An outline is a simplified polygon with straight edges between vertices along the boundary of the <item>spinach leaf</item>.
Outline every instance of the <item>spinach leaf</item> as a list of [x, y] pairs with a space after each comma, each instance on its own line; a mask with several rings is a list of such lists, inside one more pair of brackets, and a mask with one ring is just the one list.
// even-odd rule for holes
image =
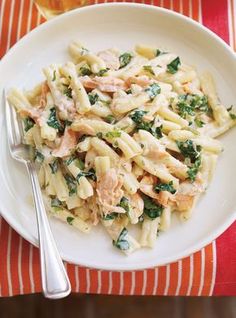
[[179, 113], [179, 114], [182, 118], [186, 119], [188, 115], [190, 116], [194, 116], [196, 112], [197, 111], [203, 113], [208, 113], [209, 111], [208, 98], [204, 95], [202, 96], [194, 94], [186, 94], [184, 95], [180, 95], [178, 99], [179, 99], [177, 105]]
[[72, 99], [72, 89], [69, 85], [65, 85], [64, 84], [65, 88], [63, 92], [63, 94], [67, 96], [67, 97]]
[[160, 86], [156, 83], [151, 84], [148, 88], [145, 89], [145, 90], [148, 94], [150, 98], [151, 102], [159, 93], [160, 95], [161, 90]]
[[113, 124], [116, 122], [116, 118], [112, 115], [107, 115], [109, 116], [105, 117], [105, 121], [108, 123]]
[[144, 205], [144, 212], [149, 218], [154, 219], [161, 216], [161, 215], [163, 211], [163, 207], [160, 205], [155, 203], [153, 199], [147, 196], [143, 195]]
[[87, 76], [85, 75], [89, 76], [92, 75], [92, 71], [90, 69], [88, 65], [87, 65], [80, 67], [79, 72], [79, 74], [82, 76]]
[[118, 213], [114, 212], [111, 213], [103, 216], [102, 219], [106, 221], [110, 220], [114, 220], [118, 215]]
[[60, 132], [63, 132], [64, 130], [64, 129], [57, 117], [56, 110], [56, 108], [54, 107], [50, 109], [50, 114], [47, 122], [48, 126], [49, 126], [56, 129]]
[[88, 172], [84, 171], [79, 172], [79, 173], [76, 178], [76, 179], [79, 184], [79, 180], [82, 176], [92, 179], [94, 181], [96, 181], [97, 180], [95, 171], [92, 167]]
[[127, 239], [128, 232], [126, 228], [123, 228], [123, 229], [120, 234], [117, 240], [118, 241], [113, 241], [113, 245], [117, 247], [118, 249], [123, 250], [128, 250], [130, 247], [130, 245]]
[[232, 120], [236, 120], [236, 114], [231, 112], [233, 108], [233, 105], [230, 105], [232, 106], [227, 109], [227, 110], [229, 113], [230, 117]]
[[204, 126], [205, 124], [203, 121], [196, 118], [194, 121], [196, 125], [196, 126], [200, 128]]
[[201, 164], [201, 157], [199, 157], [193, 164], [191, 167], [190, 166], [187, 172], [188, 176], [192, 183], [193, 182], [194, 182], [196, 178], [196, 176], [200, 168]]
[[143, 120], [143, 116], [149, 112], [141, 110], [140, 110], [136, 110], [138, 111], [135, 111], [128, 116], [137, 124], [140, 124]]
[[173, 181], [168, 182], [170, 183], [160, 183], [155, 186], [154, 185], [154, 190], [158, 193], [162, 191], [167, 191], [171, 193], [171, 194], [175, 194], [176, 192], [175, 188], [173, 186]]
[[117, 205], [121, 207], [128, 213], [130, 212], [130, 206], [129, 201], [126, 197], [122, 197], [119, 204]]
[[51, 207], [61, 208], [63, 205], [61, 201], [57, 198], [53, 198], [52, 200], [51, 198]]
[[69, 196], [73, 196], [72, 195], [77, 193], [77, 183], [76, 181], [71, 175], [67, 174], [64, 176], [69, 190]]
[[35, 124], [34, 120], [29, 117], [27, 117], [23, 119], [24, 127], [24, 131], [26, 132], [32, 128]]
[[104, 76], [109, 70], [109, 68], [104, 68], [106, 69], [101, 69], [96, 75], [100, 77]]
[[66, 219], [68, 224], [71, 225], [72, 225], [72, 223], [74, 219], [74, 217], [67, 217], [67, 219]]
[[170, 74], [175, 74], [178, 70], [179, 66], [181, 63], [179, 57], [176, 58], [167, 65], [167, 72], [172, 73]]
[[132, 58], [132, 55], [130, 53], [126, 52], [119, 56], [120, 68], [120, 69], [128, 65], [130, 62]]
[[95, 135], [100, 139], [104, 138], [103, 137], [103, 133], [101, 132], [99, 132]]
[[51, 169], [52, 174], [55, 174], [57, 172], [59, 164], [58, 159], [55, 159], [53, 162], [49, 163], [49, 165]]

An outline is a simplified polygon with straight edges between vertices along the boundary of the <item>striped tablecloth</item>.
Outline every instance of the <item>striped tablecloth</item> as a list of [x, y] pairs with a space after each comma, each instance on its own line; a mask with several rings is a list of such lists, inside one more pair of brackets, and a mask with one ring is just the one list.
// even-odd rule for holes
[[[188, 295], [192, 296], [211, 295], [236, 295], [236, 222], [219, 238], [198, 252], [173, 264], [140, 271], [121, 272], [97, 270], [66, 264], [74, 292], [86, 293], [132, 295]], [[39, 292], [41, 291], [39, 260], [38, 250], [21, 237], [0, 217], [0, 296], [8, 296]], [[139, 2], [164, 7], [184, 14], [202, 23], [214, 31], [236, 50], [236, 0], [159, 0], [148, 1], [144, 0]], [[4, 55], [13, 44], [32, 29], [44, 22], [34, 5], [32, 0], [0, 0], [0, 58]], [[99, 3], [104, 1], [98, 0], [92, 3]]]

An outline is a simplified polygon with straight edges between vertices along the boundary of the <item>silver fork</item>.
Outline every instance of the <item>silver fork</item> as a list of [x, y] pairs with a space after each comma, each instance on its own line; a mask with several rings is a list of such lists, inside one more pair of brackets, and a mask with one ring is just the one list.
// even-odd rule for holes
[[30, 177], [35, 206], [38, 231], [40, 254], [41, 275], [42, 287], [45, 297], [53, 299], [57, 299], [65, 297], [71, 292], [71, 285], [61, 258], [51, 231], [45, 208], [34, 162], [30, 159], [30, 155], [26, 145], [23, 144], [23, 131], [22, 120], [20, 120], [14, 108], [9, 105], [5, 90], [3, 94], [5, 105], [5, 109], [8, 141], [10, 153], [14, 159], [26, 165], [28, 173]]

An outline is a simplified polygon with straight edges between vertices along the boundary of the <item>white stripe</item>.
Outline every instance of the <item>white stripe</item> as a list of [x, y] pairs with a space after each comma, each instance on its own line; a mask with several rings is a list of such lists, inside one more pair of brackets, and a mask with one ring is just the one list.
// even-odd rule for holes
[[22, 21], [23, 12], [24, 4], [24, 0], [21, 0], [20, 7], [19, 15], [18, 20], [17, 33], [17, 37], [16, 35], [17, 42], [20, 38], [20, 36]]
[[135, 271], [133, 271], [131, 275], [131, 284], [130, 295], [134, 295], [135, 289]]
[[5, 6], [5, 0], [2, 0], [0, 11], [0, 40], [2, 37], [2, 31], [3, 21], [3, 17]]
[[145, 295], [147, 284], [147, 270], [144, 270], [143, 273], [143, 284], [141, 294], [144, 295]]
[[213, 269], [211, 270], [213, 270], [212, 275], [211, 287], [210, 288], [209, 295], [210, 297], [213, 293], [213, 291], [215, 284], [216, 274], [217, 262], [216, 251], [217, 253], [216, 246], [216, 242], [214, 241], [213, 240], [212, 245], [213, 258], [212, 265]]
[[156, 295], [157, 291], [158, 283], [158, 268], [155, 268], [154, 275], [154, 280], [153, 293], [151, 294]]
[[189, 281], [188, 289], [186, 295], [187, 296], [189, 296], [191, 292], [193, 282], [193, 278], [194, 264], [193, 255], [191, 255], [190, 258], [190, 266]]
[[183, 0], [180, 0], [179, 11], [182, 15], [183, 13]]
[[108, 294], [111, 294], [113, 285], [112, 282], [112, 273], [113, 272], [109, 271], [109, 283], [108, 290]]
[[74, 267], [75, 273], [75, 292], [77, 292], [78, 294], [79, 290], [79, 267], [77, 266]]
[[12, 296], [13, 292], [12, 294], [12, 289], [11, 272], [11, 267], [10, 269], [11, 263], [10, 255], [11, 253], [11, 249], [12, 233], [12, 229], [9, 225], [9, 230], [7, 248], [7, 278], [9, 290], [9, 296]]
[[202, 22], [202, 5], [201, 0], [197, 0], [199, 1], [199, 18], [198, 20], [201, 24]]
[[164, 7], [164, 0], [161, 0], [160, 2], [160, 6], [163, 7]]
[[193, 7], [192, 0], [190, 0], [189, 3], [189, 14], [190, 18], [193, 18], [193, 9], [192, 11]]
[[204, 284], [205, 270], [205, 249], [204, 247], [201, 251], [201, 270], [200, 283], [199, 287], [198, 296], [201, 296]]
[[7, 42], [6, 53], [9, 50], [10, 46], [11, 33], [12, 29], [14, 9], [15, 4], [15, 0], [12, 0], [10, 10], [10, 15], [9, 19], [8, 30]]
[[101, 294], [102, 280], [102, 274], [101, 276], [102, 271], [100, 270], [97, 271], [98, 277], [98, 283], [97, 294]]
[[[0, 236], [1, 236], [2, 222], [2, 218], [0, 215]], [[1, 283], [0, 286], [0, 298], [2, 296], [2, 292]]]
[[151, 1], [151, 3], [149, 4], [154, 5], [154, 1], [152, 0]]
[[34, 245], [30, 244], [29, 257], [29, 273], [30, 283], [31, 289], [31, 293], [34, 293], [35, 291], [34, 279], [33, 274], [33, 246]]
[[120, 272], [120, 286], [119, 295], [122, 295], [123, 294], [124, 282], [124, 275], [123, 277], [124, 273], [122, 272]]
[[[230, 45], [233, 49], [234, 47], [234, 40], [235, 42], [233, 31], [233, 21], [232, 16], [236, 13], [232, 11], [233, 9], [231, 5], [231, 1], [229, 0], [228, 1], [228, 21], [229, 37]], [[235, 8], [235, 4], [234, 2], [234, 6]]]
[[87, 267], [86, 269], [86, 293], [89, 293], [90, 291], [90, 271]]
[[173, 0], [171, 0], [170, 5], [170, 9], [173, 10], [174, 10]]
[[170, 266], [169, 263], [166, 267], [166, 283], [164, 291], [164, 295], [167, 295], [168, 293], [170, 281]]
[[27, 30], [26, 28], [27, 32], [28, 33], [31, 29], [31, 24], [32, 12], [33, 4], [33, 0], [30, 0], [30, 5], [28, 13], [27, 26]]
[[19, 284], [20, 294], [23, 294], [23, 286], [22, 269], [22, 244], [23, 240], [21, 236], [19, 238], [19, 242], [18, 259], [18, 270]]
[[182, 280], [182, 260], [178, 261], [178, 279], [176, 291], [175, 295], [178, 296], [179, 294], [180, 289]]

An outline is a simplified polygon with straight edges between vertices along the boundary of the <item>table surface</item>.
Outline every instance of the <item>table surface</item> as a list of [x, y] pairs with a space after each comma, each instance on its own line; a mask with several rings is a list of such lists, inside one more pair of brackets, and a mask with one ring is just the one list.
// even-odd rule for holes
[[[126, 272], [117, 272], [97, 270], [82, 267], [71, 264], [65, 264], [72, 284], [72, 292], [104, 294], [131, 295], [187, 295], [191, 296], [204, 295], [236, 295], [236, 255], [235, 251], [236, 245], [236, 222], [228, 230], [215, 241], [191, 256], [168, 265], [140, 271]], [[12, 296], [12, 295], [33, 293], [41, 291], [39, 260], [38, 250], [21, 237], [0, 217], [0, 296]], [[223, 0], [219, 1], [207, 0], [164, 0], [156, 1], [136, 1], [143, 3], [164, 7], [184, 14], [202, 23], [216, 33], [236, 50], [236, 25], [235, 20], [236, 0]], [[45, 21], [39, 13], [35, 7], [32, 0], [0, 0], [0, 58], [4, 55], [15, 42], [32, 29]], [[104, 2], [99, 0], [90, 4]]]

